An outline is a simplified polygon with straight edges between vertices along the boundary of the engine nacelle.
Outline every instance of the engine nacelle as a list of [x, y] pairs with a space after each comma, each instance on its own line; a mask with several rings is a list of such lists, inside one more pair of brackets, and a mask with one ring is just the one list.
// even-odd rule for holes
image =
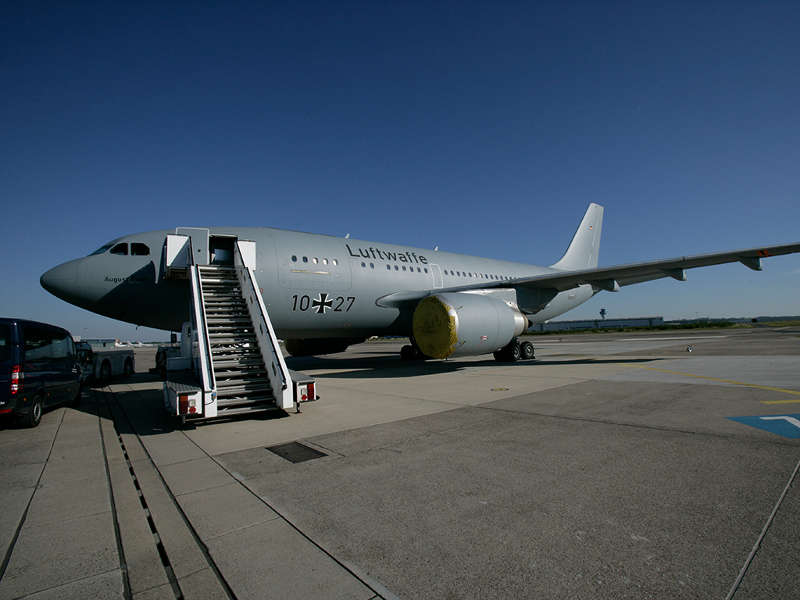
[[419, 348], [425, 355], [435, 358], [445, 358], [453, 356], [479, 355], [497, 351], [526, 330], [529, 325], [527, 317], [517, 309], [494, 297], [469, 293], [457, 292], [439, 294], [425, 298], [418, 304], [414, 312], [412, 328], [414, 339]]
[[336, 353], [345, 351], [349, 345], [363, 342], [365, 338], [317, 338], [313, 339], [289, 339], [285, 340], [284, 344], [287, 351], [293, 357], [322, 355]]

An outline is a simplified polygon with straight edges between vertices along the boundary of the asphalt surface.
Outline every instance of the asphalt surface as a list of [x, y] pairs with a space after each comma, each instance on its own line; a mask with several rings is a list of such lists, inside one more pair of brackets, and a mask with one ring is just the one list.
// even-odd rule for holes
[[[152, 351], [137, 351], [137, 376], [87, 393], [80, 407], [49, 410], [35, 431], [0, 425], [0, 506], [0, 547], [4, 556], [0, 597], [257, 598], [721, 598], [800, 598], [800, 476], [791, 480], [800, 459], [800, 429], [790, 418], [800, 418], [800, 328], [762, 329], [534, 337], [537, 361], [504, 366], [484, 357], [417, 363], [399, 361], [399, 342], [370, 342], [329, 357], [288, 360], [290, 367], [316, 376], [321, 400], [303, 405], [301, 413], [217, 422], [179, 431], [161, 414], [159, 382], [144, 372], [152, 363]], [[297, 440], [325, 455], [294, 464], [266, 448]]]

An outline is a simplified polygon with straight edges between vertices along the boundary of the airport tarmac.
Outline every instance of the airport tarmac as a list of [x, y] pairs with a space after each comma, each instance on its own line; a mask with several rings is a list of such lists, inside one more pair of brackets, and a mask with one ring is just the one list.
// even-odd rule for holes
[[[51, 409], [34, 431], [0, 424], [1, 598], [533, 598], [719, 598], [800, 598], [800, 475], [794, 481], [800, 455], [800, 327], [533, 337], [537, 361], [503, 365], [486, 356], [411, 364], [398, 359], [400, 342], [367, 342], [330, 357], [289, 359], [289, 367], [317, 376], [320, 400], [302, 405], [302, 414], [273, 415], [174, 429], [160, 410], [160, 382], [145, 372], [153, 361], [153, 350], [137, 350], [137, 376], [86, 393], [80, 407]], [[311, 459], [293, 463], [266, 448], [296, 442], [289, 456]]]

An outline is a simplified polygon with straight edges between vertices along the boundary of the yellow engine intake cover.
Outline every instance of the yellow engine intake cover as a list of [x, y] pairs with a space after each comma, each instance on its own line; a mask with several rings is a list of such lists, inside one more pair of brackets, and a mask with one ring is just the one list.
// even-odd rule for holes
[[415, 340], [420, 350], [429, 357], [444, 359], [451, 355], [454, 351], [458, 340], [457, 335], [457, 323], [455, 310], [449, 305], [437, 296], [429, 296], [421, 301], [416, 308], [413, 315], [412, 329]]

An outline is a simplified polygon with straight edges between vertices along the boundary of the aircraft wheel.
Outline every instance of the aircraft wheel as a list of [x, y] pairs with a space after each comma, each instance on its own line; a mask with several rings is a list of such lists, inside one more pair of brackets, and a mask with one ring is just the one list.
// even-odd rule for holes
[[400, 356], [402, 360], [413, 360], [415, 352], [413, 346], [409, 345], [405, 345], [401, 347]]
[[516, 362], [520, 360], [521, 356], [521, 345], [515, 337], [508, 345], [493, 353], [495, 359], [500, 362]]
[[130, 358], [129, 358], [125, 360], [124, 367], [124, 375], [126, 378], [131, 376], [132, 375], [134, 371], [132, 362]]
[[521, 356], [523, 360], [530, 360], [534, 358], [535, 351], [532, 343], [526, 341], [520, 344]]

